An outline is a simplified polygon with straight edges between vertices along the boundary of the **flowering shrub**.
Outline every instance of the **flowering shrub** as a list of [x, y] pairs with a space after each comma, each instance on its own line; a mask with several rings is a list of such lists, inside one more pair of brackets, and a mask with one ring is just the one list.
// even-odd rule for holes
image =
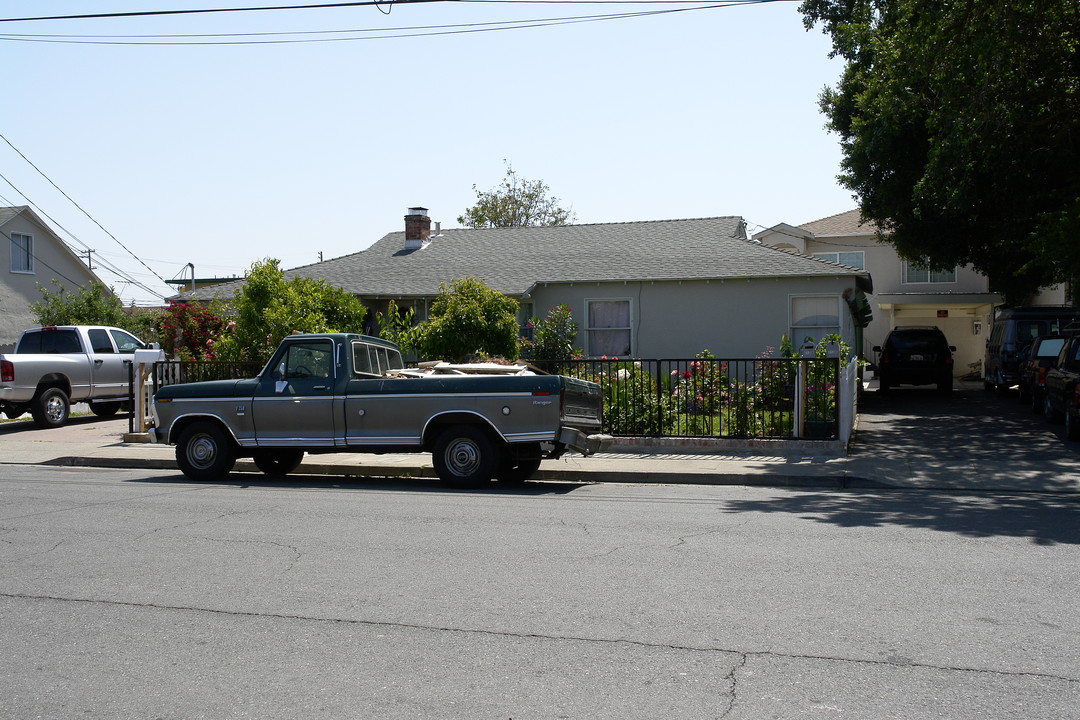
[[183, 360], [213, 360], [217, 358], [215, 347], [215, 339], [226, 327], [226, 323], [223, 319], [206, 307], [198, 303], [172, 302], [161, 315], [159, 335], [162, 347], [168, 355], [178, 357]]
[[674, 382], [670, 392], [670, 404], [674, 411], [685, 416], [685, 433], [695, 435], [711, 435], [720, 433], [720, 412], [729, 395], [728, 363], [716, 361], [715, 357], [708, 349], [696, 354], [695, 360], [690, 362], [688, 369], [674, 369], [670, 374]]
[[604, 356], [598, 361], [576, 363], [567, 371], [569, 375], [594, 382], [600, 385], [602, 393], [605, 431], [620, 435], [659, 435], [670, 434], [674, 427], [674, 418], [663, 405], [656, 381], [651, 373], [643, 369], [640, 362], [620, 361], [617, 357], [611, 358]]
[[[825, 362], [808, 363], [806, 383], [806, 419], [810, 421], [834, 421], [836, 417], [837, 389], [837, 365]], [[826, 358], [829, 343], [834, 343], [838, 346], [840, 359], [847, 359], [850, 349], [839, 334], [832, 334], [822, 337], [815, 346], [815, 358]], [[807, 342], [812, 342], [813, 338], [807, 338]]]

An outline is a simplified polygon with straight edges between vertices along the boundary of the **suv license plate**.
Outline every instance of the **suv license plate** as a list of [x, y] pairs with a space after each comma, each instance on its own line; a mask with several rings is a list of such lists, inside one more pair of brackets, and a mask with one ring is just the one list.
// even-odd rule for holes
[[924, 360], [924, 356], [919, 354], [913, 354], [909, 356], [909, 360], [912, 361], [922, 361]]

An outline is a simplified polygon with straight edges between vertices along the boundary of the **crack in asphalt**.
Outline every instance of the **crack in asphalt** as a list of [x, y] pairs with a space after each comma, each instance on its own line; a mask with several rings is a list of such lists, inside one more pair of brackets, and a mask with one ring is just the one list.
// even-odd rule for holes
[[947, 672], [957, 672], [998, 676], [1046, 679], [1080, 685], [1080, 678], [1038, 672], [998, 670], [983, 668], [938, 665], [906, 661], [901, 663], [888, 661], [769, 651], [744, 651], [713, 647], [700, 647], [626, 639], [489, 630], [400, 622], [311, 616], [290, 614], [227, 610], [202, 607], [125, 601], [0, 592], [0, 598], [92, 605], [199, 613], [212, 615], [259, 619], [268, 619], [392, 628], [511, 638], [621, 645], [652, 649], [672, 650], [699, 653], [720, 653], [734, 655], [738, 660], [726, 677], [732, 680], [731, 695], [734, 703], [738, 671], [753, 657], [770, 657], [794, 660], [805, 660], [898, 668], [913, 668]]

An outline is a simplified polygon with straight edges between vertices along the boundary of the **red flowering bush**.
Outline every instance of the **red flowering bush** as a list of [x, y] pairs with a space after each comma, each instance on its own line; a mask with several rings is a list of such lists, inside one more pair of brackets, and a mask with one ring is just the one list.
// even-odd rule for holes
[[216, 360], [214, 344], [227, 325], [226, 321], [204, 306], [197, 303], [172, 302], [162, 314], [159, 335], [162, 347], [168, 355], [178, 357], [183, 360]]

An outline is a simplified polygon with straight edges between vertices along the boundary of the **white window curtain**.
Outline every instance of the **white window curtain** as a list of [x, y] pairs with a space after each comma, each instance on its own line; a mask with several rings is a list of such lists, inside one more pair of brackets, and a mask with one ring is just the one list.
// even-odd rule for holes
[[630, 304], [629, 300], [588, 301], [588, 354], [593, 357], [605, 356], [609, 357], [628, 356], [631, 352]]
[[818, 341], [827, 334], [840, 334], [840, 298], [836, 296], [796, 296], [791, 298], [791, 341], [798, 349], [808, 337]]

